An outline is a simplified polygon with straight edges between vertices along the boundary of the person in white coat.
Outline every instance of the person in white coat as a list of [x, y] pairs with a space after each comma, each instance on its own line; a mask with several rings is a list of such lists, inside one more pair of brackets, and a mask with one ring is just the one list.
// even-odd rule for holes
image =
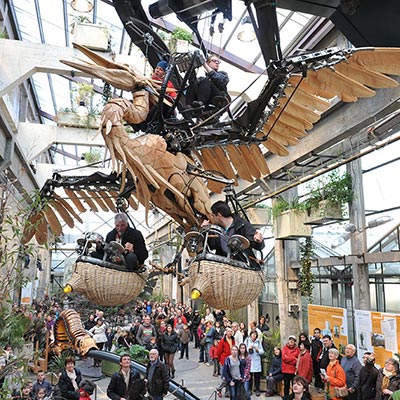
[[[96, 325], [88, 331], [91, 335], [95, 341], [99, 350], [102, 350], [104, 345], [107, 341], [106, 331], [107, 329], [107, 325], [102, 318], [98, 318], [96, 322]], [[101, 364], [101, 360], [97, 359], [94, 359], [94, 366], [98, 368]]]
[[253, 329], [250, 333], [249, 337], [246, 338], [245, 343], [249, 354], [251, 358], [251, 363], [250, 376], [251, 374], [250, 383], [250, 390], [254, 389], [256, 396], [260, 396], [260, 383], [262, 372], [262, 363], [261, 358], [264, 353], [262, 342], [259, 340], [257, 331]]

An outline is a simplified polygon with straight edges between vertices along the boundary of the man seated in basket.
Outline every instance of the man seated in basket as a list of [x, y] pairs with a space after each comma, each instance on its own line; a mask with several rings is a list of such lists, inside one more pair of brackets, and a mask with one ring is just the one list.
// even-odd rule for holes
[[208, 245], [211, 249], [216, 250], [216, 255], [226, 256], [232, 253], [232, 248], [229, 248], [230, 244], [229, 238], [230, 238], [234, 235], [240, 235], [249, 240], [250, 245], [241, 252], [237, 252], [234, 258], [244, 261], [243, 253], [246, 254], [250, 262], [251, 267], [259, 269], [261, 266], [261, 260], [258, 260], [253, 250], [261, 251], [265, 245], [263, 235], [253, 227], [251, 223], [245, 220], [237, 215], [233, 215], [228, 204], [223, 201], [218, 201], [211, 206], [212, 216], [212, 221], [205, 220], [202, 224], [203, 227], [212, 224], [222, 227], [225, 231], [225, 235], [222, 235], [218, 238], [209, 238]]
[[[124, 249], [122, 253], [125, 263], [127, 271], [140, 272], [144, 269], [144, 262], [148, 257], [148, 253], [142, 233], [137, 229], [129, 227], [127, 214], [121, 213], [115, 214], [115, 228], [107, 234], [105, 243], [116, 242], [122, 245]], [[104, 255], [104, 246], [100, 242], [96, 244], [96, 251], [91, 253], [91, 257], [103, 259]]]

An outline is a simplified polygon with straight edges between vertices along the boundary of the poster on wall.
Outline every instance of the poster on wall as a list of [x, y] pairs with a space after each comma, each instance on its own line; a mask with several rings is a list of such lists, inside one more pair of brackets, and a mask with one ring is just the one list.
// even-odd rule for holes
[[400, 333], [397, 327], [400, 327], [400, 315], [386, 313], [365, 311], [363, 310], [355, 310], [355, 326], [357, 342], [356, 344], [358, 357], [361, 361], [363, 354], [367, 351], [375, 353], [376, 364], [382, 367], [386, 359], [400, 352], [399, 346], [400, 342]]
[[308, 304], [308, 324], [310, 331], [309, 333], [312, 337], [314, 328], [320, 328], [322, 335], [320, 336], [330, 335], [339, 351], [343, 354], [348, 341], [347, 309], [342, 308], [330, 307]]

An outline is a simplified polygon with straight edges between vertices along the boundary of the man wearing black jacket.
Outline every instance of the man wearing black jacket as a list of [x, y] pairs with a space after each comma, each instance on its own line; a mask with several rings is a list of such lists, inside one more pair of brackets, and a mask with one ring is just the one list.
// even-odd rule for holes
[[130, 364], [131, 362], [131, 358], [128, 354], [123, 354], [120, 358], [120, 371], [113, 374], [107, 388], [107, 396], [112, 400], [128, 400], [129, 396], [129, 392], [133, 384], [141, 378], [138, 372], [131, 370]]
[[149, 353], [149, 362], [147, 365], [146, 373], [146, 377], [147, 389], [149, 394], [153, 400], [162, 400], [164, 396], [168, 393], [169, 383], [170, 378], [168, 372], [166, 365], [159, 360], [159, 355], [158, 350], [152, 349]]
[[[106, 243], [110, 243], [111, 241], [115, 241], [121, 244], [124, 248], [123, 256], [124, 256], [126, 268], [129, 271], [138, 271], [143, 266], [144, 262], [148, 257], [148, 253], [142, 233], [139, 230], [129, 227], [127, 214], [122, 213], [115, 214], [115, 228], [107, 234]], [[97, 244], [96, 245], [96, 252], [91, 252], [91, 257], [103, 259], [104, 249]]]
[[315, 380], [313, 385], [318, 389], [323, 389], [324, 385], [321, 378], [320, 368], [320, 356], [323, 350], [323, 343], [321, 339], [321, 330], [318, 328], [314, 328], [314, 335], [311, 341], [311, 355], [313, 363], [313, 371]]
[[[249, 240], [250, 246], [244, 250], [250, 262], [250, 265], [254, 268], [260, 269], [260, 265], [253, 250], [261, 251], [265, 246], [262, 233], [258, 231], [247, 221], [236, 215], [232, 215], [229, 205], [226, 202], [218, 201], [211, 206], [212, 216], [212, 223], [217, 225], [225, 229], [226, 236], [220, 236], [220, 238], [212, 238], [208, 240], [209, 248], [216, 250], [216, 255], [226, 256], [230, 251], [227, 239], [235, 235], [239, 235], [243, 236]], [[234, 259], [239, 259], [242, 261], [246, 261], [243, 256], [243, 254], [237, 254]], [[206, 226], [210, 224], [210, 221], [205, 220], [202, 224], [202, 226]]]
[[[330, 360], [329, 359], [329, 350], [332, 348], [337, 349], [332, 340], [331, 336], [329, 335], [324, 335], [322, 339], [323, 344], [323, 348], [322, 352], [320, 356], [320, 368], [326, 370]], [[341, 358], [341, 356], [340, 355], [339, 358], [339, 362]]]

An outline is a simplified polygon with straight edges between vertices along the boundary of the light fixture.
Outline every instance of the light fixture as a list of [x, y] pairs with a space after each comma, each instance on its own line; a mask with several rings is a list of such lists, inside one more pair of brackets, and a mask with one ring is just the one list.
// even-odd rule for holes
[[75, 111], [78, 116], [80, 117], [84, 117], [88, 116], [89, 112], [86, 106], [84, 101], [80, 101], [79, 104], [79, 105]]
[[239, 41], [246, 42], [251, 42], [255, 40], [256, 38], [256, 34], [253, 27], [252, 22], [249, 16], [245, 16], [241, 21], [241, 25], [243, 25], [242, 30], [238, 33], [237, 37]]
[[360, 233], [367, 229], [376, 227], [384, 224], [394, 219], [389, 216], [383, 216], [376, 219], [372, 220], [368, 222], [366, 227], [357, 230], [356, 226], [352, 223], [347, 224], [344, 228], [345, 232], [340, 236], [335, 239], [331, 244], [331, 248], [334, 249], [342, 245], [350, 239], [356, 232]]
[[194, 288], [193, 288], [191, 292], [191, 298], [192, 300], [196, 300], [201, 297], [201, 293], [198, 289]]
[[70, 4], [73, 9], [81, 13], [87, 13], [92, 11], [93, 9], [93, 5], [90, 1], [86, 0], [72, 0]]

